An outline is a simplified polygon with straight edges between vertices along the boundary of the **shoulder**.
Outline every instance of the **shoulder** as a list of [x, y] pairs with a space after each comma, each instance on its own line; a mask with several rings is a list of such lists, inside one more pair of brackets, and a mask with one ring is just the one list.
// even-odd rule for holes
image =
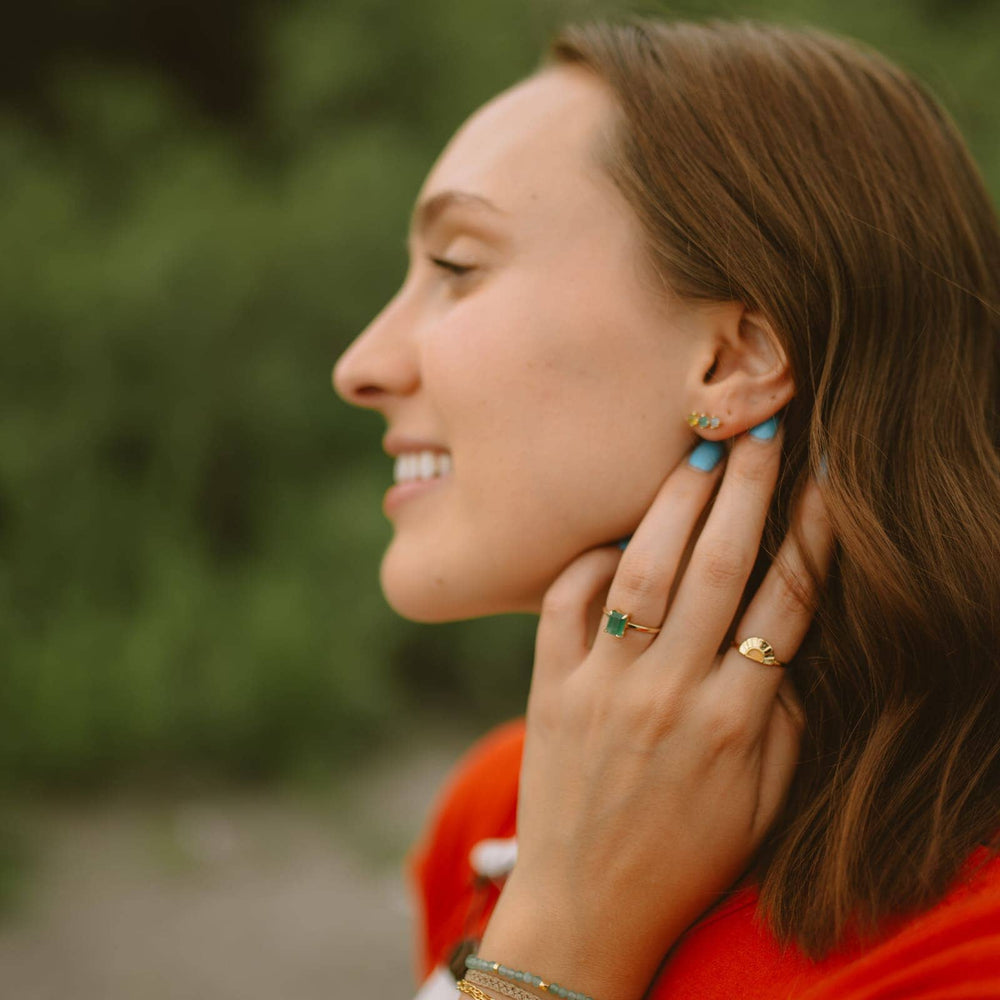
[[468, 856], [472, 847], [482, 839], [511, 837], [515, 834], [518, 781], [524, 737], [524, 720], [517, 719], [497, 727], [476, 742], [456, 764], [435, 801], [423, 833], [409, 855], [408, 868], [417, 899], [422, 935], [420, 963], [422, 975], [444, 958], [451, 945], [467, 932], [471, 905], [477, 887]]
[[498, 793], [503, 790], [516, 795], [525, 731], [524, 719], [518, 718], [498, 726], [477, 740], [458, 762], [446, 781], [438, 798], [435, 811], [440, 817], [453, 811], [467, 812], [470, 808], [483, 809], [495, 815], [502, 796]]
[[478, 740], [460, 759], [446, 780], [431, 811], [430, 820], [416, 852], [452, 854], [449, 848], [467, 848], [482, 838], [513, 835], [521, 757], [524, 739], [524, 720], [517, 719], [496, 727]]
[[816, 963], [793, 946], [785, 948], [773, 935], [758, 911], [759, 895], [755, 886], [746, 887], [698, 921], [672, 950], [649, 996], [683, 1000], [728, 1000], [736, 996], [749, 1000], [956, 1000], [1000, 1000], [1000, 859], [978, 850], [944, 899], [921, 913], [901, 917], [874, 942], [863, 944], [856, 940]]
[[958, 883], [941, 903], [905, 922], [899, 930], [802, 995], [802, 1000], [882, 1000], [904, 996], [912, 1000], [1000, 1000], [1000, 858], [981, 851], [974, 855]]

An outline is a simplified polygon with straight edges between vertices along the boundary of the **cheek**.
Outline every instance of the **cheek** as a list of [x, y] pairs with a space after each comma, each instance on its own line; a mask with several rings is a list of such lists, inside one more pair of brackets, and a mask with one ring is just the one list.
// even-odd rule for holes
[[630, 332], [629, 317], [608, 316], [605, 299], [597, 293], [587, 294], [579, 281], [508, 284], [464, 311], [454, 310], [447, 330], [429, 342], [424, 360], [427, 386], [434, 385], [446, 433], [458, 460], [477, 473], [463, 482], [464, 497], [473, 507], [515, 517], [522, 529], [537, 537], [545, 531], [541, 521], [574, 528], [576, 537], [595, 545], [649, 501], [667, 467], [662, 399], [670, 390], [650, 393], [649, 364], [662, 364]]
[[[678, 390], [669, 381], [663, 350], [630, 335], [629, 317], [610, 316], [606, 304], [575, 281], [563, 282], [564, 295], [554, 296], [552, 285], [499, 283], [486, 294], [455, 306], [425, 345], [422, 364], [425, 391], [456, 462], [455, 489], [444, 504], [412, 528], [402, 524], [383, 561], [382, 579], [387, 598], [397, 611], [416, 620], [435, 621], [515, 610], [533, 610], [555, 576], [583, 550], [612, 542], [635, 528], [671, 465], [683, 451], [686, 429], [679, 420], [676, 435], [664, 427], [667, 399]], [[650, 371], [657, 365], [665, 366], [661, 379]]]

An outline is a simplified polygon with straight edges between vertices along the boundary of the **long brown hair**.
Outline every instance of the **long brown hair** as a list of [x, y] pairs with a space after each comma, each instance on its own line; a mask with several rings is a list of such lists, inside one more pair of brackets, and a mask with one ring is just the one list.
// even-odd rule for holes
[[819, 958], [842, 941], [849, 927], [865, 936], [941, 897], [978, 844], [992, 842], [1000, 829], [1000, 417], [1000, 236], [990, 199], [951, 119], [920, 84], [876, 52], [826, 33], [741, 22], [673, 23], [631, 18], [563, 28], [551, 43], [542, 66], [572, 63], [594, 71], [613, 90], [620, 111], [598, 151], [604, 168], [633, 207], [645, 230], [644, 260], [673, 293], [693, 300], [741, 301], [768, 316], [790, 359], [798, 392], [784, 416], [786, 456], [763, 552], [773, 552], [785, 531], [796, 492], [825, 455], [825, 496], [838, 542], [838, 555], [809, 638], [791, 667], [808, 718], [801, 760], [786, 809], [758, 860], [762, 913], [779, 939]]

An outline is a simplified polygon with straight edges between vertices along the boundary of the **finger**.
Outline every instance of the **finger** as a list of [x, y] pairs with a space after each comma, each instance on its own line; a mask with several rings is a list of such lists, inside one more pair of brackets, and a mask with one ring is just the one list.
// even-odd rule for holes
[[[780, 463], [780, 432], [764, 441], [746, 433], [734, 443], [714, 504], [694, 548], [661, 631], [650, 651], [655, 669], [663, 669], [655, 654], [657, 647], [670, 657], [675, 670], [704, 676], [717, 660], [719, 647], [728, 634], [757, 555]], [[676, 649], [685, 650], [684, 664], [677, 662]]]
[[758, 807], [753, 820], [753, 837], [762, 837], [773, 823], [786, 797], [798, 763], [803, 725], [799, 716], [790, 713], [779, 701], [770, 713], [760, 750], [760, 782], [758, 796]]
[[783, 670], [783, 677], [779, 685], [776, 695], [776, 700], [788, 717], [799, 730], [804, 730], [806, 722], [805, 713], [797, 692], [789, 674]]
[[[791, 528], [763, 581], [738, 624], [735, 635], [737, 643], [751, 636], [763, 637], [773, 648], [775, 657], [784, 664], [795, 656], [812, 623], [822, 587], [832, 561], [834, 546], [833, 535], [819, 486], [811, 480], [806, 484], [793, 516]], [[754, 662], [733, 649], [724, 657], [720, 670], [727, 679], [727, 685], [756, 716], [760, 726], [764, 724], [776, 693], [786, 678], [783, 668]]]
[[532, 687], [556, 683], [582, 661], [589, 651], [593, 632], [589, 611], [592, 604], [603, 596], [623, 553], [616, 547], [601, 547], [584, 553], [569, 564], [550, 586], [544, 595], [536, 638]]
[[[607, 607], [627, 613], [631, 622], [659, 628], [665, 615], [670, 595], [685, 549], [718, 483], [726, 451], [721, 443], [702, 441], [691, 453], [665, 480], [644, 518], [634, 533], [620, 562], [608, 593]], [[614, 625], [607, 616], [595, 643], [617, 658], [621, 654], [631, 657], [648, 647], [655, 636], [627, 627], [620, 637], [604, 630]]]

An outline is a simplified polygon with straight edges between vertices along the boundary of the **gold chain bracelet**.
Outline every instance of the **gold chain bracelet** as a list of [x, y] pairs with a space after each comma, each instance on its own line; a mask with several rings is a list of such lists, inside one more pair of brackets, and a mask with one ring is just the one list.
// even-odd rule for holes
[[456, 983], [458, 991], [477, 1000], [495, 1000], [465, 978]]

